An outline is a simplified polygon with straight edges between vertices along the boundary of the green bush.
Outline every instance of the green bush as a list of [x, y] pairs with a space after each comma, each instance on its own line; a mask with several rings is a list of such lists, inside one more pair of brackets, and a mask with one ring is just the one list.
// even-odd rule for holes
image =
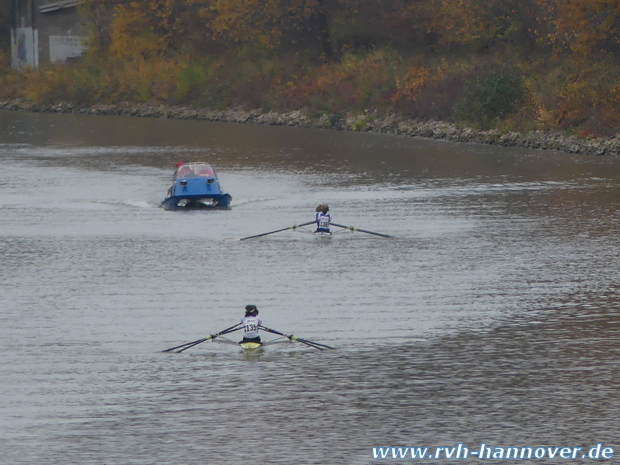
[[187, 103], [199, 99], [201, 94], [200, 89], [205, 86], [208, 75], [208, 69], [200, 63], [192, 63], [180, 71], [177, 84], [171, 98], [173, 103]]
[[483, 127], [491, 127], [494, 123], [502, 120], [516, 111], [518, 104], [524, 101], [524, 92], [522, 76], [504, 66], [500, 68], [486, 68], [475, 74], [464, 83], [462, 96], [453, 107], [453, 117], [457, 121], [477, 123]]

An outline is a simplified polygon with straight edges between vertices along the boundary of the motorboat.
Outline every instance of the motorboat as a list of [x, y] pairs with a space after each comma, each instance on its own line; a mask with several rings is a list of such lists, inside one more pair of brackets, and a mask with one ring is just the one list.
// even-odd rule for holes
[[212, 208], [229, 209], [232, 198], [230, 194], [224, 192], [219, 182], [216, 172], [209, 164], [202, 162], [185, 162], [178, 164], [173, 176], [173, 180], [172, 184], [168, 190], [166, 198], [162, 202], [160, 206], [167, 210], [208, 208]]

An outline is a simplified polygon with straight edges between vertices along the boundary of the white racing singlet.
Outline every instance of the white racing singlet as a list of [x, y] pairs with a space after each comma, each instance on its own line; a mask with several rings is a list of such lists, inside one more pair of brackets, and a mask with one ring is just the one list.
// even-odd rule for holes
[[331, 214], [324, 214], [320, 212], [317, 212], [315, 216], [316, 221], [318, 230], [328, 232], [330, 227], [331, 218]]
[[242, 323], [244, 332], [243, 337], [247, 339], [251, 339], [259, 337], [258, 326], [262, 324], [262, 320], [258, 317], [254, 316], [247, 316], [242, 319], [241, 322]]

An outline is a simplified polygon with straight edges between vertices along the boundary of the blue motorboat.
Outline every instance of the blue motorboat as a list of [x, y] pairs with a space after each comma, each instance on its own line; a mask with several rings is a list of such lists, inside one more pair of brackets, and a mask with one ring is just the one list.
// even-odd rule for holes
[[167, 210], [187, 209], [198, 208], [218, 208], [225, 209], [230, 208], [230, 203], [232, 198], [229, 194], [224, 192], [220, 184], [215, 171], [209, 164], [200, 162], [185, 162], [178, 164], [173, 177], [173, 182], [169, 189], [166, 197], [162, 202], [160, 206]]

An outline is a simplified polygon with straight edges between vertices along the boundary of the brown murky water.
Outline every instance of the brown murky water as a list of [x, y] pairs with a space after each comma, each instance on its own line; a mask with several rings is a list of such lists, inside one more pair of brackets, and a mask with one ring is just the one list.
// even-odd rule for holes
[[[5, 464], [337, 464], [374, 464], [372, 448], [392, 446], [452, 447], [460, 443], [476, 451], [482, 442], [492, 447], [618, 447], [620, 396], [617, 389], [620, 292], [618, 284], [620, 173], [619, 160], [364, 134], [198, 122], [0, 112], [0, 413], [0, 463]], [[158, 208], [169, 184], [174, 163], [184, 158], [212, 162], [234, 203], [230, 211], [168, 212]], [[297, 343], [274, 344], [258, 357], [246, 358], [235, 345], [206, 343], [181, 354], [164, 354], [160, 350], [208, 335], [237, 323], [247, 302], [256, 304], [267, 327], [336, 346], [338, 350], [321, 352]], [[335, 222], [395, 236], [389, 240], [349, 230], [321, 240], [299, 229], [241, 242], [239, 238], [310, 221], [317, 203], [329, 203]], [[592, 462], [579, 456], [571, 463]]]

